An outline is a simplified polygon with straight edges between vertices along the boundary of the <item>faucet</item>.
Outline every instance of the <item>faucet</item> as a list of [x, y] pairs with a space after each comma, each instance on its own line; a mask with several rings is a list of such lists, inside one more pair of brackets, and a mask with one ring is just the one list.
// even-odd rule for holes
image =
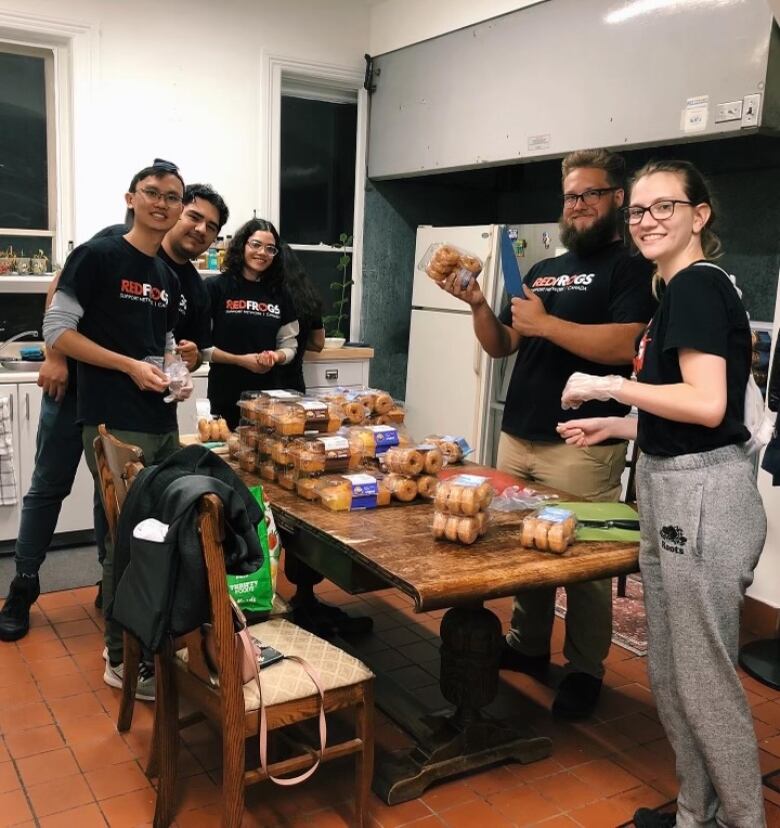
[[9, 344], [20, 339], [25, 336], [38, 336], [38, 330], [28, 330], [16, 334], [12, 336], [6, 340], [0, 343], [0, 353]]

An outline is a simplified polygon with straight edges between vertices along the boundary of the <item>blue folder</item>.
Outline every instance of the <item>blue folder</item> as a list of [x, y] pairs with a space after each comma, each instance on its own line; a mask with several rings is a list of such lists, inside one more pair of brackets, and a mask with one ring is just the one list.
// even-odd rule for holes
[[520, 298], [526, 298], [522, 286], [522, 279], [512, 243], [509, 237], [506, 227], [502, 229], [501, 246], [501, 265], [506, 291], [510, 299], [513, 297]]

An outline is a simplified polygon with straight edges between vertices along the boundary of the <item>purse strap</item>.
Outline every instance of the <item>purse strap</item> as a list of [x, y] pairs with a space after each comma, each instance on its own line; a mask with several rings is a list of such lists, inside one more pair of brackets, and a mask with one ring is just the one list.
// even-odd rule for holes
[[246, 663], [253, 666], [253, 678], [256, 682], [260, 699], [259, 747], [259, 754], [261, 769], [271, 781], [280, 786], [293, 786], [310, 778], [321, 764], [327, 741], [327, 728], [326, 724], [324, 690], [317, 670], [304, 659], [293, 655], [283, 655], [284, 659], [298, 663], [311, 679], [320, 698], [319, 723], [319, 734], [320, 746], [316, 753], [316, 760], [312, 766], [297, 776], [289, 778], [275, 777], [268, 772], [267, 759], [268, 726], [266, 709], [262, 697], [262, 690], [258, 660], [244, 616], [237, 604], [231, 599], [234, 613], [242, 627], [235, 634], [241, 648], [242, 656]]

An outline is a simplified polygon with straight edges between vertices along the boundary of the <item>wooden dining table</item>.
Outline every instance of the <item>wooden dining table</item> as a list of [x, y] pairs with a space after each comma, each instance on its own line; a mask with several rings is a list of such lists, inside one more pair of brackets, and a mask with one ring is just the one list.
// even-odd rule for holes
[[[272, 509], [287, 554], [293, 554], [347, 592], [359, 594], [392, 586], [413, 599], [416, 612], [447, 609], [441, 620], [441, 692], [454, 709], [443, 716], [431, 716], [403, 689], [384, 687], [378, 676], [377, 704], [412, 736], [416, 747], [402, 755], [394, 755], [377, 762], [373, 788], [389, 805], [418, 797], [433, 782], [505, 760], [532, 762], [550, 755], [552, 748], [549, 738], [532, 736], [483, 712], [497, 694], [502, 633], [500, 620], [483, 603], [528, 589], [559, 586], [627, 574], [638, 570], [638, 544], [613, 541], [574, 542], [562, 556], [525, 548], [520, 543], [520, 525], [524, 512], [491, 512], [489, 532], [470, 547], [436, 540], [432, 536], [433, 504], [423, 501], [355, 512], [334, 512], [234, 466], [247, 485], [261, 484]], [[533, 488], [546, 493], [559, 494], [535, 483]], [[467, 471], [478, 475], [482, 467], [471, 465]]]

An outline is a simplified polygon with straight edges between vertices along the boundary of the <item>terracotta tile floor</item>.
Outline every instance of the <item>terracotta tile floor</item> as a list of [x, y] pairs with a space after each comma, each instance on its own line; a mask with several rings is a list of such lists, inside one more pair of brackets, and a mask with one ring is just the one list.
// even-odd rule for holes
[[[42, 595], [33, 612], [31, 633], [17, 644], [0, 644], [0, 827], [14, 825], [73, 828], [108, 825], [114, 828], [151, 825], [156, 793], [142, 770], [151, 740], [152, 706], [138, 702], [132, 731], [120, 736], [114, 728], [119, 692], [103, 685], [99, 613], [93, 608], [94, 588]], [[430, 828], [498, 828], [520, 826], [608, 828], [627, 822], [637, 807], [661, 805], [676, 796], [673, 756], [659, 724], [647, 680], [645, 660], [613, 645], [603, 692], [596, 716], [585, 724], [563, 724], [553, 721], [548, 711], [555, 691], [524, 676], [503, 673], [498, 697], [491, 711], [524, 720], [536, 733], [553, 738], [553, 756], [531, 765], [508, 764], [433, 787], [419, 799], [390, 808], [371, 795], [372, 826]], [[322, 598], [350, 610], [374, 615], [376, 633], [362, 642], [359, 650], [435, 710], [444, 704], [438, 689], [437, 631], [442, 612], [415, 616], [409, 601], [394, 590], [355, 598], [326, 583], [319, 589]], [[261, 783], [247, 791], [246, 826], [277, 827], [335, 828], [352, 824], [352, 762], [345, 758], [322, 768], [310, 781], [292, 791]], [[182, 828], [220, 825], [220, 752], [218, 738], [204, 725], [185, 730], [179, 766], [179, 801], [176, 825]], [[780, 694], [743, 675], [753, 711], [764, 773], [780, 768]], [[378, 747], [390, 751], [410, 744], [404, 733], [378, 712], [376, 734]], [[765, 786], [768, 826], [780, 826], [780, 796]], [[562, 663], [562, 624], [556, 619], [553, 647], [555, 663]], [[489, 604], [506, 626], [511, 612], [507, 598]], [[279, 590], [289, 596], [289, 584]]]

